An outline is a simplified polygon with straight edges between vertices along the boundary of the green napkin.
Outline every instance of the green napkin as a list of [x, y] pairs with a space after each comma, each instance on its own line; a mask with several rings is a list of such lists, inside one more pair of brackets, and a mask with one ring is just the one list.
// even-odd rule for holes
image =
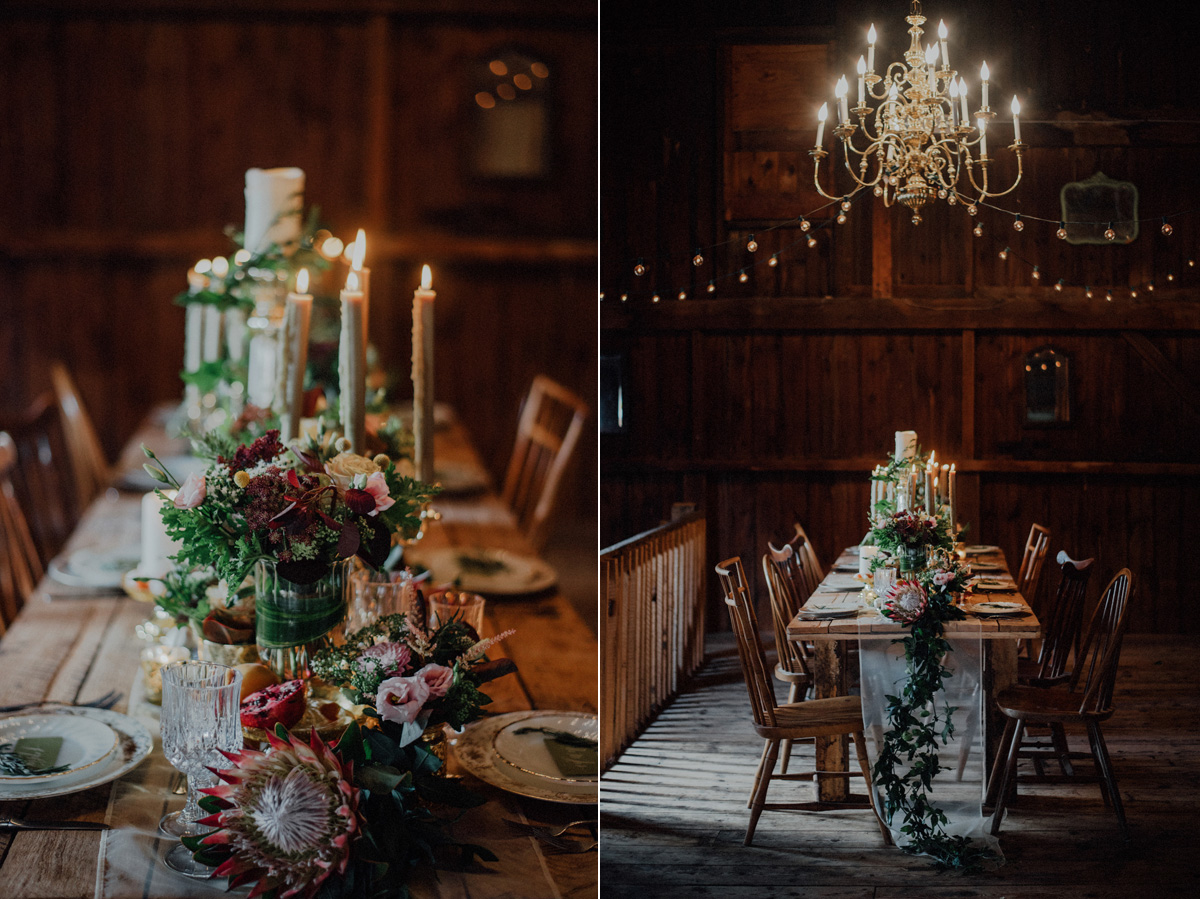
[[55, 766], [64, 739], [60, 736], [45, 736], [43, 737], [23, 737], [18, 739], [13, 750], [34, 772]]
[[594, 776], [598, 773], [598, 754], [596, 745], [588, 746], [568, 745], [551, 736], [544, 737], [546, 747], [563, 777], [572, 778]]

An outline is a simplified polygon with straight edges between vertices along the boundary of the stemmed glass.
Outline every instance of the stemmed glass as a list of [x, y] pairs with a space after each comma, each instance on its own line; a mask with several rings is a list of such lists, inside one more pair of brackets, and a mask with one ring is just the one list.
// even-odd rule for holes
[[[205, 766], [224, 767], [227, 761], [217, 750], [233, 751], [241, 748], [243, 740], [239, 716], [241, 672], [234, 668], [205, 661], [187, 661], [171, 664], [162, 669], [163, 692], [162, 699], [161, 730], [163, 752], [169, 762], [187, 777], [188, 793], [185, 807], [159, 825], [181, 836], [197, 836], [209, 831], [196, 822], [207, 814], [199, 806], [199, 788], [216, 784], [217, 777]], [[166, 853], [164, 860], [168, 866], [189, 876], [208, 877], [213, 869], [194, 860], [191, 851], [181, 843], [174, 846]]]

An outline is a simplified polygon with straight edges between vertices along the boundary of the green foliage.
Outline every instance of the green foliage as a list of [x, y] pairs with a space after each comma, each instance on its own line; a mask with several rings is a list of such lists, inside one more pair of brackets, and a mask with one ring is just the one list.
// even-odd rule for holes
[[203, 620], [211, 610], [207, 595], [208, 588], [216, 584], [217, 580], [212, 569], [174, 569], [158, 580], [163, 584], [164, 592], [155, 596], [155, 602], [166, 611], [177, 618], [186, 618], [198, 622]]

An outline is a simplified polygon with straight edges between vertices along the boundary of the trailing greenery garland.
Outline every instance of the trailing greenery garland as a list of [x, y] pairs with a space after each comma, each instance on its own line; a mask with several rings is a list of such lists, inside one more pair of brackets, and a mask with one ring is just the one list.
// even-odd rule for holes
[[[882, 792], [884, 818], [890, 825], [898, 812], [903, 816], [900, 831], [910, 838], [904, 850], [931, 856], [939, 867], [973, 872], [995, 856], [988, 850], [972, 845], [969, 838], [946, 833], [947, 815], [930, 800], [929, 789], [940, 770], [939, 745], [946, 745], [954, 735], [953, 715], [955, 708], [943, 703], [939, 711], [938, 695], [951, 673], [943, 662], [951, 647], [944, 635], [945, 622], [964, 619], [966, 614], [953, 603], [954, 594], [962, 591], [971, 572], [948, 553], [940, 553], [915, 581], [901, 581], [890, 591], [882, 613], [910, 627], [903, 641], [907, 674], [900, 695], [886, 695], [888, 724], [873, 772], [875, 786]], [[897, 769], [908, 766], [902, 774]]]

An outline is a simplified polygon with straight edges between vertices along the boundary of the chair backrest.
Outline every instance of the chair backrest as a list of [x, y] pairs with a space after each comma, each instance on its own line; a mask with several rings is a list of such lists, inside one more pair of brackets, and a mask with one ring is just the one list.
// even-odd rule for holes
[[786, 554], [772, 549], [762, 557], [762, 565], [768, 588], [772, 613], [772, 619], [779, 665], [785, 670], [792, 673], [811, 674], [802, 644], [787, 639], [787, 625], [795, 616], [802, 602], [798, 600], [786, 571], [795, 555], [785, 546]]
[[61, 415], [52, 393], [46, 393], [37, 399], [19, 421], [9, 424], [7, 429], [15, 448], [17, 464], [13, 477], [16, 495], [26, 514], [41, 561], [46, 565], [61, 548], [77, 523], [82, 510], [76, 498], [73, 468], [69, 463], [69, 451]]
[[1043, 639], [1038, 659], [1039, 669], [1038, 678], [1057, 678], [1063, 676], [1072, 646], [1078, 647], [1081, 629], [1086, 588], [1093, 568], [1093, 558], [1074, 562], [1065, 551], [1060, 551], [1056, 560], [1061, 568], [1061, 578], [1053, 604], [1049, 609], [1043, 625]]
[[810, 594], [816, 589], [824, 578], [826, 571], [819, 561], [812, 542], [799, 522], [794, 522], [795, 533], [791, 544], [799, 555], [807, 577], [810, 583]]
[[63, 424], [63, 429], [76, 488], [76, 499], [80, 515], [94, 497], [107, 488], [111, 477], [111, 472], [99, 439], [74, 382], [65, 365], [56, 361], [51, 367], [51, 381]]
[[718, 564], [715, 569], [723, 590], [738, 648], [739, 657], [751, 703], [754, 721], [757, 725], [774, 727], [776, 702], [764, 655], [758, 637], [757, 621], [740, 557], [734, 557]]
[[533, 544], [539, 548], [545, 542], [546, 527], [563, 473], [580, 436], [588, 411], [588, 405], [574, 393], [544, 375], [535, 378], [524, 402], [519, 420], [516, 439], [504, 483], [503, 498], [517, 516], [519, 525]]
[[1034, 522], [1031, 528], [1024, 550], [1017, 578], [1017, 589], [1025, 599], [1037, 611], [1037, 593], [1050, 538], [1050, 530]]
[[1133, 578], [1128, 568], [1119, 571], [1108, 584], [1091, 618], [1087, 633], [1072, 672], [1069, 689], [1074, 692], [1082, 692], [1081, 712], [1104, 713], [1111, 709], [1112, 699], [1122, 640], [1127, 621], [1128, 601], [1133, 591]]
[[8, 433], [0, 432], [0, 636], [5, 632], [44, 573], [36, 548], [17, 499], [12, 477], [17, 461], [16, 444]]

